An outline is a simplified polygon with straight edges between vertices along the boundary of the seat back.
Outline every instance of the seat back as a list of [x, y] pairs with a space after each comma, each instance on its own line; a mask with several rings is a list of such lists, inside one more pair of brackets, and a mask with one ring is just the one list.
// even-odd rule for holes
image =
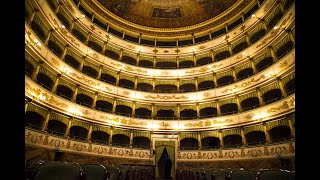
[[80, 166], [75, 165], [71, 164], [62, 163], [57, 164], [53, 163], [46, 166], [41, 167], [35, 177], [34, 180], [81, 180], [82, 174], [82, 170]]
[[278, 170], [261, 170], [257, 175], [257, 180], [295, 180], [295, 173], [290, 172], [286, 171]]
[[107, 172], [104, 166], [97, 164], [84, 164], [80, 165], [84, 173], [86, 173], [86, 180], [106, 180], [107, 178]]
[[255, 180], [256, 178], [256, 176], [257, 172], [249, 170], [235, 170], [231, 172], [230, 175], [230, 180]]

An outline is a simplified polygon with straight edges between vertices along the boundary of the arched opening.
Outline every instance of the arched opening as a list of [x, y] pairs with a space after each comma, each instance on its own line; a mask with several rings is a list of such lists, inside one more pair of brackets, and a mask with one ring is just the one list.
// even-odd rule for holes
[[294, 93], [295, 91], [295, 78], [292, 79], [288, 82], [285, 84], [284, 88], [287, 95], [290, 95]]
[[214, 61], [219, 61], [224, 59], [230, 57], [230, 52], [228, 51], [224, 51], [222, 52], [221, 52], [215, 55], [214, 59], [216, 60]]
[[252, 97], [247, 99], [246, 99], [242, 101], [241, 102], [240, 104], [242, 108], [242, 111], [245, 111], [256, 108], [260, 106], [259, 103], [259, 99], [256, 97]]
[[109, 102], [101, 100], [97, 100], [96, 103], [96, 109], [102, 111], [111, 113], [109, 112], [112, 112], [113, 104]]
[[67, 54], [64, 59], [65, 62], [71, 66], [76, 69], [79, 69], [80, 65], [80, 61], [79, 63], [73, 56]]
[[88, 130], [86, 128], [78, 126], [72, 126], [70, 129], [69, 133], [69, 137], [75, 139], [82, 140], [86, 140], [88, 134]]
[[122, 87], [129, 88], [130, 89], [134, 89], [134, 82], [131, 81], [126, 79], [120, 79], [119, 82], [119, 86]]
[[113, 135], [112, 138], [112, 145], [115, 146], [129, 146], [130, 144], [130, 138], [128, 136], [121, 134], [115, 134], [117, 135]]
[[190, 68], [195, 66], [194, 62], [190, 60], [189, 61], [185, 61], [179, 62], [179, 68]]
[[166, 110], [161, 109], [159, 110], [158, 110], [156, 115], [155, 118], [160, 119], [176, 119], [176, 115], [175, 117], [174, 112], [172, 109]]
[[248, 77], [253, 75], [253, 69], [251, 68], [247, 68], [242, 70], [236, 74], [237, 78], [238, 81], [242, 79], [244, 79]]
[[291, 136], [291, 132], [289, 127], [287, 126], [279, 126], [275, 127], [269, 130], [270, 138], [272, 142], [278, 142], [283, 141], [290, 140]]
[[211, 63], [212, 63], [212, 58], [210, 57], [205, 57], [198, 59], [196, 62], [197, 66], [200, 66], [205, 65]]
[[235, 54], [239, 52], [248, 47], [248, 43], [246, 42], [242, 42], [237, 45], [232, 49], [234, 55]]
[[217, 137], [207, 137], [202, 139], [201, 138], [202, 149], [216, 149], [220, 147], [220, 139]]
[[230, 104], [225, 104], [220, 107], [221, 113], [221, 115], [225, 115], [237, 113], [238, 111], [238, 107], [236, 103], [228, 103]]
[[51, 90], [53, 86], [53, 82], [54, 83], [52, 79], [47, 75], [43, 73], [38, 73], [37, 78], [37, 83], [41, 85], [43, 87], [50, 91], [51, 91]]
[[61, 47], [56, 44], [55, 42], [50, 39], [48, 42], [48, 48], [55, 54], [59, 57], [61, 57], [63, 51]]
[[31, 111], [27, 111], [25, 115], [25, 126], [31, 127], [33, 129], [41, 130], [42, 126], [44, 122], [44, 117], [39, 114], [36, 112]]
[[100, 80], [114, 85], [116, 84], [116, 78], [111, 75], [110, 75], [106, 73], [102, 73], [100, 77]]
[[234, 82], [234, 80], [233, 76], [224, 76], [220, 78], [217, 80], [217, 83], [219, 87], [224, 86], [230, 84]]
[[155, 90], [156, 92], [165, 93], [170, 93], [177, 92], [177, 87], [176, 85], [168, 84], [157, 84], [159, 85], [155, 85]]
[[134, 57], [127, 56], [123, 56], [121, 61], [127, 63], [127, 64], [136, 65], [137, 62], [136, 59], [132, 58]]
[[93, 99], [90, 97], [84, 94], [77, 94], [76, 101], [76, 103], [87, 107], [91, 107], [93, 103]]
[[153, 86], [151, 84], [145, 83], [137, 83], [137, 90], [151, 92], [153, 91]]
[[96, 51], [100, 53], [102, 52], [102, 47], [100, 45], [95, 42], [90, 40], [89, 42], [88, 40], [88, 46], [95, 50]]
[[147, 109], [148, 108], [144, 108], [138, 107], [140, 108], [135, 109], [135, 117], [140, 118], [151, 118], [151, 110]]
[[156, 68], [163, 69], [173, 69], [177, 68], [177, 63], [175, 62], [157, 62], [156, 64]]
[[92, 131], [91, 136], [91, 141], [95, 143], [98, 143], [107, 144], [110, 136], [109, 134], [103, 131]]
[[83, 66], [82, 71], [84, 73], [94, 78], [96, 78], [98, 74], [98, 71], [95, 69], [89, 66]]
[[256, 42], [265, 35], [267, 31], [264, 29], [262, 29], [258, 31], [251, 36], [250, 39], [251, 44], [255, 43]]
[[266, 137], [264, 132], [262, 131], [254, 131], [250, 132], [246, 134], [245, 135], [246, 140], [248, 145], [251, 146], [249, 145], [254, 145], [265, 144], [266, 142]]
[[56, 94], [60, 96], [69, 100], [71, 100], [71, 99], [73, 95], [73, 90], [70, 89], [70, 88], [63, 85], [57, 85]]
[[192, 92], [196, 91], [196, 87], [195, 84], [187, 83], [189, 84], [184, 84], [180, 86], [179, 87], [179, 91], [182, 92]]
[[46, 38], [46, 34], [45, 33], [39, 25], [34, 21], [32, 21], [31, 24], [31, 29], [37, 34], [40, 39], [44, 42]]
[[215, 87], [215, 86], [213, 81], [204, 81], [198, 84], [198, 90], [200, 90], [211, 89]]
[[274, 15], [267, 25], [268, 29], [272, 29], [278, 22], [281, 18], [282, 18], [283, 14], [280, 10], [278, 13]]
[[132, 114], [132, 108], [125, 105], [117, 105], [115, 111], [115, 113], [120, 115], [131, 116]]
[[105, 50], [105, 55], [113, 59], [118, 60], [120, 56], [119, 55], [119, 54], [111, 50]]
[[74, 28], [73, 28], [71, 32], [73, 35], [81, 41], [84, 42], [86, 41], [86, 36], [83, 34], [78, 30]]
[[180, 149], [185, 150], [194, 150], [199, 149], [198, 140], [194, 138], [185, 138], [181, 140], [180, 143]]
[[142, 148], [146, 148], [146, 149], [150, 148], [150, 139], [146, 137], [133, 137], [133, 147]]
[[58, 18], [62, 23], [65, 27], [67, 29], [69, 29], [70, 25], [70, 24], [66, 17], [60, 12], [60, 11], [56, 14]]
[[242, 146], [242, 137], [239, 135], [230, 135], [223, 137], [223, 139], [225, 148], [231, 148], [238, 147]]
[[197, 111], [196, 111], [192, 109], [185, 109], [181, 111], [180, 112], [180, 118], [183, 119], [196, 119], [197, 117]]
[[217, 109], [212, 107], [207, 107], [202, 109], [201, 109], [199, 113], [200, 113], [200, 118], [215, 117], [217, 116]]
[[276, 54], [278, 58], [279, 59], [284, 56], [293, 49], [293, 42], [291, 41], [289, 41], [287, 42], [280, 47], [276, 52]]
[[282, 94], [280, 89], [274, 89], [270, 90], [263, 94], [263, 100], [265, 105], [269, 104], [281, 99], [282, 98]]
[[138, 66], [142, 67], [153, 68], [153, 62], [146, 60], [139, 60]]
[[256, 68], [258, 72], [259, 72], [265, 69], [271, 65], [273, 64], [273, 58], [271, 57], [266, 57], [257, 64], [256, 63]]
[[30, 77], [33, 75], [34, 69], [33, 65], [27, 60], [25, 60], [25, 73]]
[[52, 120], [49, 120], [47, 127], [47, 131], [52, 134], [59, 135], [63, 136], [64, 135], [66, 131], [67, 125], [63, 123], [60, 121], [54, 119], [50, 119]]

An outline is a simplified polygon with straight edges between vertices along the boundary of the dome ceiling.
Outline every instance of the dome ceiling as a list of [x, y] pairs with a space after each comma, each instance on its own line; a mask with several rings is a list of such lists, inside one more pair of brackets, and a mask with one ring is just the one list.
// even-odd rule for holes
[[225, 11], [233, 5], [237, 0], [97, 0], [99, 4], [114, 14], [128, 21], [139, 25], [156, 28], [178, 28], [182, 27], [191, 26], [205, 21], [217, 16], [221, 13]]

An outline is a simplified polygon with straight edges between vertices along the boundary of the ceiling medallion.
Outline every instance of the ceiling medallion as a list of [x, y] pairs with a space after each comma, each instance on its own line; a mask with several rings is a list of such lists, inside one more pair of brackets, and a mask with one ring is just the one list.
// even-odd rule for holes
[[119, 15], [123, 15], [128, 13], [129, 9], [127, 3], [125, 2], [116, 2], [112, 3], [112, 10], [115, 14]]

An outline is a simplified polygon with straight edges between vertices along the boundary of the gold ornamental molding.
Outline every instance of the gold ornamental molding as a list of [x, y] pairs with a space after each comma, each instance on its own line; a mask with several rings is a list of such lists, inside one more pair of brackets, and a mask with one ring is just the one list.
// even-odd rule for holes
[[[261, 23], [258, 18], [262, 18], [266, 13], [266, 6], [269, 4], [275, 5], [274, 0], [270, 0], [262, 4], [261, 8], [255, 13], [255, 18], [249, 18], [240, 26], [235, 28], [227, 33], [224, 37], [220, 38], [216, 38], [212, 40], [206, 42], [191, 46], [175, 48], [163, 48], [157, 47], [155, 55], [155, 49], [152, 47], [134, 44], [117, 37], [109, 34], [104, 30], [94, 24], [91, 20], [87, 18], [83, 18], [81, 13], [74, 4], [67, 1], [63, 1], [63, 4], [71, 11], [75, 10], [75, 12], [70, 12], [69, 15], [73, 16], [73, 19], [77, 19], [86, 31], [89, 31], [97, 36], [103, 42], [108, 42], [108, 44], [114, 46], [119, 49], [123, 49], [129, 52], [142, 55], [151, 56], [157, 55], [158, 56], [174, 56], [178, 55], [183, 58], [185, 55], [189, 56], [193, 54], [193, 53], [200, 54], [204, 52], [208, 52], [210, 49], [215, 50], [222, 45], [227, 45], [227, 41], [232, 43], [232, 40], [236, 39], [242, 34], [247, 33], [251, 30], [253, 30], [257, 23]], [[67, 39], [72, 42], [69, 44], [76, 44], [80, 45], [80, 49], [82, 48], [81, 44], [84, 44], [75, 38], [70, 38], [74, 36], [65, 30], [61, 29], [62, 24], [51, 9], [45, 0], [40, 0], [35, 3], [44, 11], [41, 11], [40, 16], [43, 16], [53, 28], [53, 29], [58, 28], [59, 33], [63, 34], [63, 38]], [[293, 14], [288, 22], [284, 25], [282, 22], [284, 18], [282, 18], [278, 24], [283, 24], [286, 29], [294, 18], [295, 10], [295, 3], [291, 7], [286, 13], [283, 17], [288, 17], [288, 14]], [[98, 60], [102, 55], [98, 53], [94, 53]], [[89, 52], [88, 48], [84, 48], [85, 52]], [[252, 55], [254, 53], [247, 53], [248, 55]], [[70, 6], [75, 6], [71, 9]], [[94, 52], [94, 50], [90, 50]]]
[[145, 130], [162, 131], [191, 131], [221, 129], [236, 126], [240, 124], [244, 125], [257, 123], [281, 116], [287, 113], [294, 112], [295, 110], [295, 93], [283, 99], [267, 105], [247, 111], [241, 113], [218, 117], [209, 118], [198, 120], [158, 120], [142, 119], [122, 116], [104, 112], [82, 106], [60, 97], [45, 89], [31, 80], [26, 75], [25, 82], [25, 95], [34, 101], [47, 107], [55, 110], [61, 113], [90, 121], [92, 122], [111, 126], [127, 128], [133, 128]]
[[295, 157], [295, 142], [288, 142], [290, 143], [285, 143], [273, 145], [266, 145], [259, 147], [244, 147], [236, 149], [228, 150], [223, 149], [206, 151], [205, 150], [191, 151], [193, 150], [184, 151], [182, 150], [178, 151], [177, 160], [180, 161], [210, 161], [233, 160], [246, 160], [250, 159], [273, 158], [277, 158], [278, 156], [289, 157]]
[[45, 148], [55, 150], [66, 152], [80, 153], [82, 154], [102, 156], [106, 157], [123, 158], [135, 159], [148, 160], [150, 155], [150, 150], [145, 150], [130, 148], [121, 148], [113, 146], [101, 145], [94, 144], [87, 142], [81, 142], [66, 138], [54, 136], [46, 133], [42, 133], [28, 129], [25, 129], [25, 144], [27, 145]]

